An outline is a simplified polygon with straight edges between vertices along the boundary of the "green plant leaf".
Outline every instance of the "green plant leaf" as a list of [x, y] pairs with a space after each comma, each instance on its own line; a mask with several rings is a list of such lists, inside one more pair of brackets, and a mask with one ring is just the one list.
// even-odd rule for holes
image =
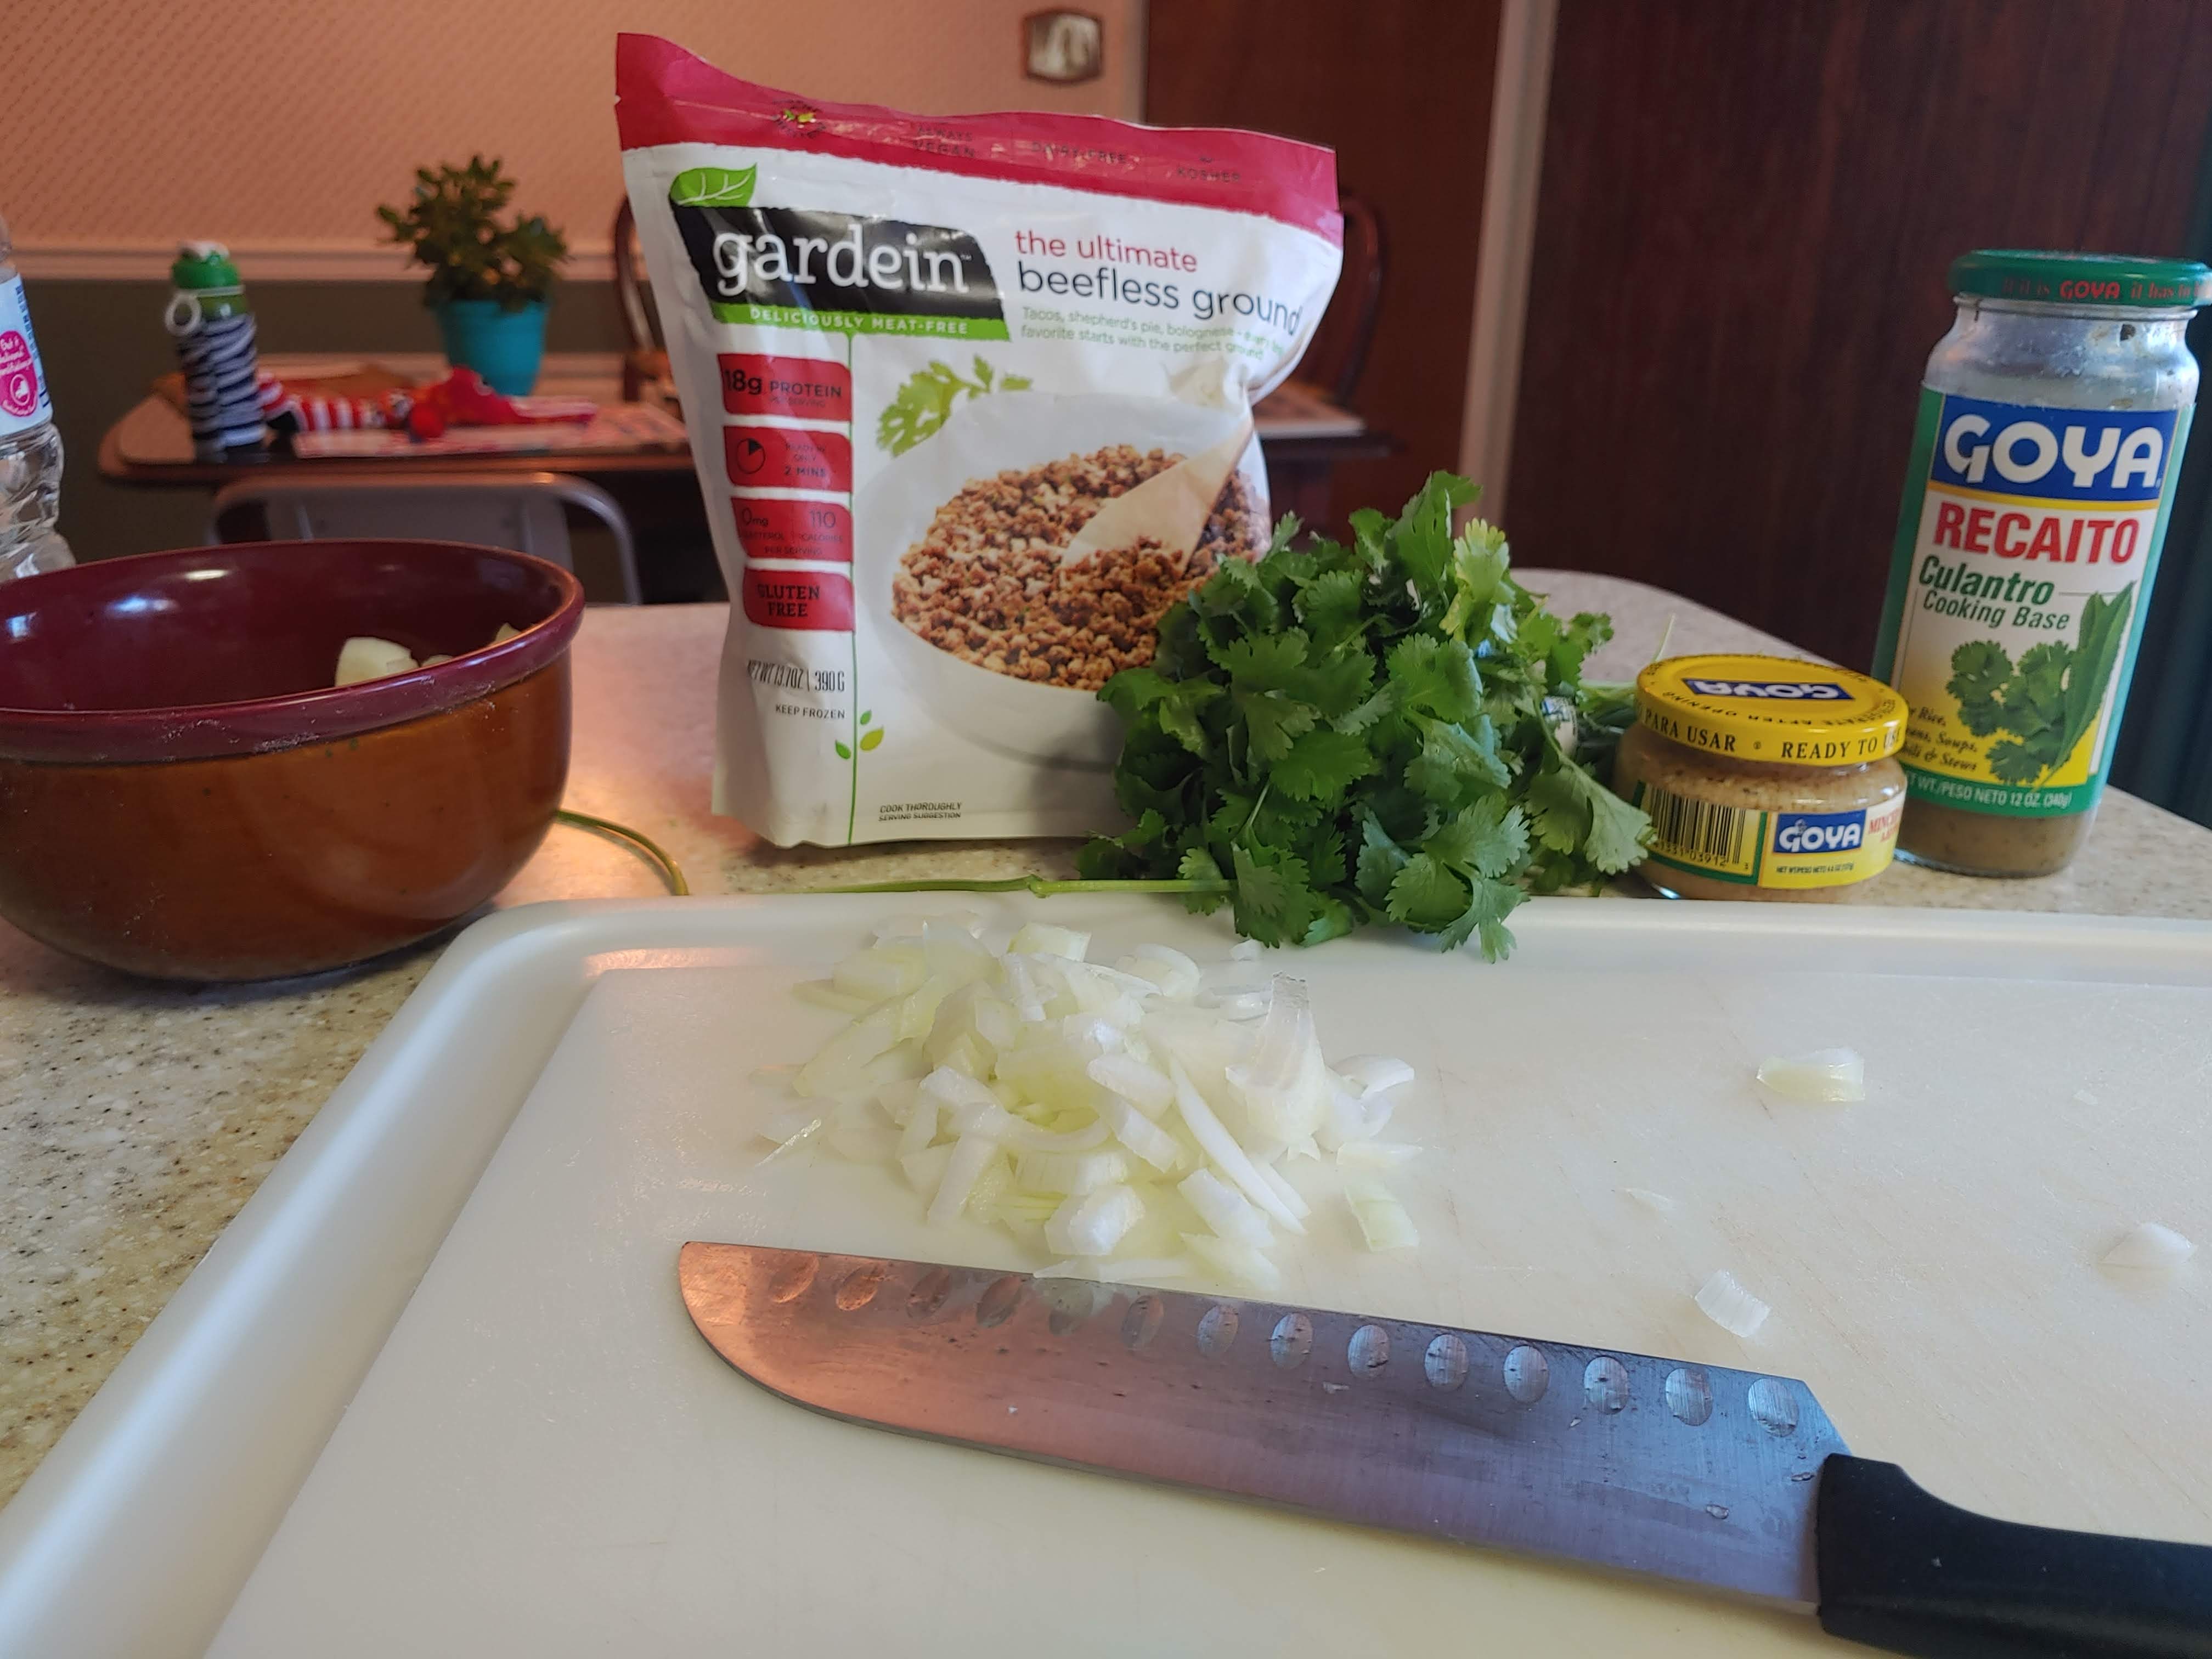
[[884, 737], [884, 728], [872, 728], [863, 732], [860, 737], [859, 748], [864, 751], [872, 750], [880, 745]]
[[842, 740], [836, 740], [833, 744], [836, 753], [840, 759], [849, 760], [853, 757], [853, 751]]
[[859, 724], [863, 726], [867, 726], [872, 719], [872, 711], [863, 710], [859, 716]]
[[684, 170], [672, 180], [669, 195], [672, 205], [685, 207], [744, 206], [750, 204], [757, 180], [757, 167], [750, 167], [736, 170], [703, 167]]

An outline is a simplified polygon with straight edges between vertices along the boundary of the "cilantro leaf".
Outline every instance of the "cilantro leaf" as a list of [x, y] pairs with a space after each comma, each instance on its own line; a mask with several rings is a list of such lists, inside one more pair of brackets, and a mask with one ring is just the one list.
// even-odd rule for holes
[[1520, 806], [1505, 807], [1503, 797], [1490, 797], [1463, 810], [1425, 842], [1425, 851], [1448, 864], [1486, 878], [1500, 877], [1522, 862], [1528, 850], [1529, 838], [1524, 813]]
[[1448, 926], [1467, 908], [1469, 894], [1467, 882], [1431, 854], [1423, 852], [1410, 858], [1393, 878], [1388, 894], [1387, 912], [1390, 918], [1426, 931], [1438, 931]]
[[1294, 738], [1312, 730], [1316, 720], [1312, 708], [1272, 693], [1236, 696], [1235, 703], [1245, 723], [1252, 755], [1263, 762], [1279, 762], [1289, 753]]
[[1479, 935], [1483, 956], [1492, 963], [1507, 958], [1513, 946], [1512, 935], [1504, 925], [1506, 918], [1524, 896], [1520, 888], [1507, 882], [1480, 878], [1472, 883], [1469, 902], [1463, 912], [1440, 932], [1439, 947], [1449, 951], [1463, 945], [1471, 936]]
[[1353, 782], [1376, 770], [1378, 763], [1365, 743], [1354, 735], [1326, 729], [1314, 729], [1297, 736], [1278, 762], [1272, 777], [1276, 786], [1297, 799], [1333, 801], [1340, 798]]
[[1482, 687], [1473, 653], [1462, 641], [1417, 634], [1401, 641], [1389, 653], [1389, 671], [1400, 705], [1455, 724], [1472, 718], [1481, 708]]

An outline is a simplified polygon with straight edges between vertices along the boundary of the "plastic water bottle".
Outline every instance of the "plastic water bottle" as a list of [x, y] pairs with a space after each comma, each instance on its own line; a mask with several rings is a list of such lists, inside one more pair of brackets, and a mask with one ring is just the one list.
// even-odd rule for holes
[[0, 220], [0, 580], [68, 567], [75, 562], [67, 544], [55, 530], [64, 460], [62, 441], [53, 423], [52, 404], [5, 222]]
[[264, 450], [263, 416], [257, 388], [256, 325], [238, 271], [223, 244], [209, 241], [184, 242], [172, 269], [173, 289], [164, 324], [175, 339], [185, 383], [187, 410], [197, 459], [209, 461], [260, 455]]

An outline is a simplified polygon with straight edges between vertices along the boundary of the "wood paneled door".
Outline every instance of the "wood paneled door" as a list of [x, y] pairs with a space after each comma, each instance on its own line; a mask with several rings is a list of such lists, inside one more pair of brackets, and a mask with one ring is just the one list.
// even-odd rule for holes
[[1623, 574], [1687, 594], [1850, 665], [1864, 665], [1874, 638], [1923, 361], [1952, 315], [1943, 276], [1953, 256], [1978, 245], [2179, 253], [2212, 103], [2212, 4], [2168, 0], [1568, 0], [1559, 7], [1507, 518], [1522, 561]]
[[1374, 345], [1352, 403], [1368, 421], [1400, 441], [1401, 452], [1389, 459], [1346, 463], [1334, 469], [1334, 520], [1364, 504], [1395, 511], [1431, 470], [1455, 465], [1466, 382], [1500, 3], [1497, 0], [1159, 0], [1148, 11], [1145, 119], [1156, 125], [1230, 126], [1270, 131], [1328, 146], [1337, 152], [1340, 187], [1374, 207], [1388, 244], [1386, 275]]

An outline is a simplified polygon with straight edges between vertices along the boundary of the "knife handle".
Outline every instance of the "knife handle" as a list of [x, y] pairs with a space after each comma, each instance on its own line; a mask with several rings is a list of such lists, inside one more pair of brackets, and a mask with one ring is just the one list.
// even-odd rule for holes
[[1835, 1454], [1822, 1463], [1815, 1510], [1820, 1624], [1832, 1635], [1920, 1659], [2012, 1659], [2022, 1656], [2099, 1656], [2100, 1659], [2212, 1659], [2212, 1547], [2033, 1527], [1993, 1520], [1948, 1504], [1922, 1490], [1896, 1465]]

